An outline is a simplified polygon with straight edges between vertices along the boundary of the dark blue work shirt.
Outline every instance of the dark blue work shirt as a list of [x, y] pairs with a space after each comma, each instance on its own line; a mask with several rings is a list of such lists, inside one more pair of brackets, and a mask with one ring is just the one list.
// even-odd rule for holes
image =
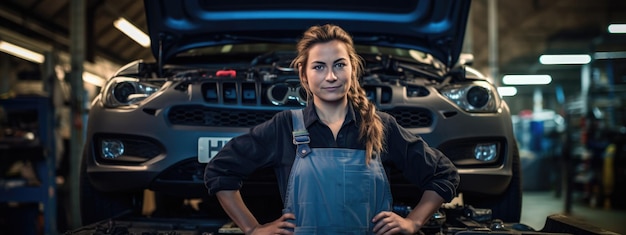
[[[221, 190], [237, 190], [241, 188], [244, 179], [258, 169], [269, 167], [275, 170], [281, 196], [285, 195], [288, 179], [295, 156], [296, 147], [293, 143], [292, 136], [292, 121], [290, 111], [284, 111], [275, 115], [272, 119], [252, 128], [248, 133], [236, 137], [229, 141], [213, 159], [206, 166], [204, 178], [208, 192], [212, 195]], [[386, 150], [381, 156], [383, 164], [387, 166], [392, 166], [399, 170], [408, 182], [415, 184], [420, 190], [431, 190], [436, 192], [448, 202], [456, 195], [456, 189], [459, 183], [459, 176], [455, 167], [449, 159], [437, 149], [429, 147], [422, 138], [411, 133], [399, 125], [393, 117], [383, 112], [378, 112], [385, 129]], [[336, 148], [365, 149], [364, 144], [358, 140], [359, 131], [360, 115], [350, 106], [345, 120], [335, 140], [329, 127], [322, 123], [317, 114], [313, 104], [309, 104], [304, 110], [304, 119], [311, 141], [308, 145], [312, 148]]]

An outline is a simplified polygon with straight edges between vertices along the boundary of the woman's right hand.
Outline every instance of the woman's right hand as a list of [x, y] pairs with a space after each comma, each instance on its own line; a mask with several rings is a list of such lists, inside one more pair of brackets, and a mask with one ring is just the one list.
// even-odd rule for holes
[[291, 220], [295, 220], [295, 215], [291, 213], [284, 213], [281, 217], [274, 221], [266, 224], [260, 224], [251, 230], [246, 234], [253, 235], [278, 234], [290, 235], [294, 234], [295, 224], [289, 221]]

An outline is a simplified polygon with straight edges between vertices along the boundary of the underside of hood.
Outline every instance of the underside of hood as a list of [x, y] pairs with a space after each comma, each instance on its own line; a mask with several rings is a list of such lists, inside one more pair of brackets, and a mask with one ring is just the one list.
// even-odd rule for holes
[[457, 62], [462, 48], [470, 4], [470, 0], [420, 0], [416, 1], [398, 0], [377, 1], [373, 0], [341, 1], [324, 0], [301, 2], [290, 0], [269, 1], [245, 0], [212, 1], [207, 0], [144, 0], [152, 51], [160, 63], [166, 63], [168, 59], [180, 52], [198, 47], [256, 41], [296, 43], [298, 39], [306, 29], [313, 25], [320, 25], [328, 23], [339, 25], [352, 35], [356, 44], [363, 44], [414, 49], [428, 53], [450, 66]]

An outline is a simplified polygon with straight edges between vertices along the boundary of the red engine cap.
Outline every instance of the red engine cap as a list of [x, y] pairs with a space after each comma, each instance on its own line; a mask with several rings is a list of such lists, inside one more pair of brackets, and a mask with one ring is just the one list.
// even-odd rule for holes
[[236, 71], [234, 70], [220, 70], [216, 72], [216, 76], [219, 77], [236, 77]]

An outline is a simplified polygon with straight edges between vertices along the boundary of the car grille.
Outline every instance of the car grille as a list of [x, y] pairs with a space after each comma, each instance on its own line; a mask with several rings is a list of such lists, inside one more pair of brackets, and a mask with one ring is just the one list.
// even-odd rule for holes
[[380, 110], [387, 113], [393, 116], [400, 125], [406, 128], [422, 128], [431, 126], [433, 123], [433, 116], [431, 111], [425, 108], [407, 107], [400, 107], [402, 108], [397, 108], [386, 110]]
[[279, 111], [277, 110], [266, 111], [262, 110], [238, 109], [227, 109], [210, 107], [198, 105], [181, 105], [172, 107], [168, 114], [168, 119], [171, 124], [178, 125], [201, 126], [230, 127], [252, 127], [272, 118]]
[[198, 158], [194, 158], [188, 160], [182, 161], [164, 171], [159, 175], [158, 179], [162, 181], [174, 181], [197, 182], [203, 182], [205, 163], [199, 163], [196, 159]]
[[[220, 127], [252, 127], [270, 119], [281, 110], [262, 110], [240, 109], [227, 109], [211, 107], [199, 105], [179, 105], [171, 108], [168, 114], [168, 119], [171, 124], [178, 125]], [[395, 108], [381, 111], [388, 113], [396, 118], [399, 124], [407, 128], [419, 128], [432, 126], [433, 121], [433, 115], [429, 110], [422, 108], [406, 107], [404, 108]]]
[[[282, 110], [304, 107], [301, 101], [287, 100], [281, 105], [273, 104], [268, 97], [268, 91], [270, 87], [279, 86], [283, 89], [276, 89], [271, 93], [281, 99], [285, 97], [287, 87], [294, 89], [300, 86], [299, 81], [296, 77], [291, 79], [285, 79], [281, 82], [273, 83], [265, 83], [231, 80], [217, 80], [203, 83], [201, 88], [206, 105], [180, 105], [172, 107], [168, 113], [168, 119], [171, 124], [176, 125], [219, 127], [253, 127], [270, 119], [278, 112]], [[408, 107], [381, 108], [380, 110], [389, 114], [396, 118], [397, 122], [405, 128], [421, 128], [430, 127], [433, 123], [434, 116], [430, 110], [424, 108]], [[392, 96], [395, 87], [384, 85], [364, 85], [364, 89], [369, 100], [380, 106], [386, 106], [393, 103]], [[407, 97], [419, 97], [428, 96], [428, 90], [421, 86], [406, 86]], [[299, 99], [304, 99], [305, 94], [299, 94]], [[298, 96], [298, 94], [290, 93], [292, 97]]]

